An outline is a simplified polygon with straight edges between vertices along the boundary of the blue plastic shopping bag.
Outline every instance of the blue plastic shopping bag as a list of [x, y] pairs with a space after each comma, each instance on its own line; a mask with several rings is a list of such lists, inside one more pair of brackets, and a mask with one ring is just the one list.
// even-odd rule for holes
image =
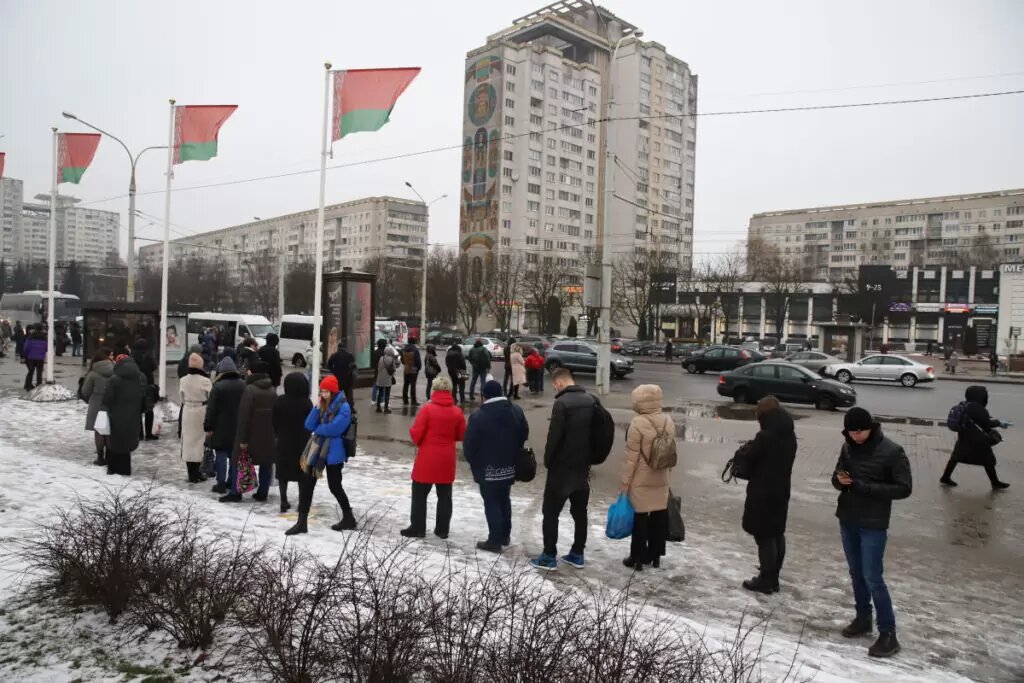
[[608, 511], [606, 527], [606, 536], [611, 539], [621, 539], [629, 537], [632, 533], [634, 516], [634, 509], [630, 502], [628, 495], [624, 493], [620, 493], [617, 499], [611, 506]]

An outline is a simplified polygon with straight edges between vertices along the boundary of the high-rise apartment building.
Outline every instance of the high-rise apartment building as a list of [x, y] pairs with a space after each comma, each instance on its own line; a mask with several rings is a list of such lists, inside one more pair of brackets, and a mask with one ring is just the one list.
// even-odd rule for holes
[[[460, 244], [474, 282], [485, 282], [504, 256], [521, 255], [530, 267], [552, 266], [565, 272], [567, 287], [582, 284], [585, 263], [598, 260], [603, 215], [607, 210], [611, 224], [610, 248], [613, 260], [665, 254], [666, 270], [689, 271], [692, 260], [692, 222], [696, 129], [694, 120], [697, 80], [685, 63], [669, 55], [661, 44], [640, 40], [638, 28], [589, 2], [561, 1], [519, 19], [466, 55], [465, 78]], [[606, 147], [614, 154], [614, 188], [605, 188]], [[610, 96], [615, 100], [611, 121], [606, 120]], [[614, 66], [608, 69], [616, 44], [619, 48]]]
[[7, 262], [18, 261], [17, 241], [20, 229], [23, 199], [23, 184], [21, 180], [12, 178], [0, 178], [0, 256]]
[[748, 231], [748, 250], [762, 244], [773, 245], [792, 265], [802, 267], [806, 278], [837, 280], [856, 275], [859, 265], [889, 265], [898, 269], [928, 266], [977, 267], [989, 271], [1001, 263], [1021, 261], [1024, 256], [1024, 188], [981, 193], [757, 213], [750, 220]]
[[[372, 197], [326, 206], [323, 244], [325, 269], [334, 271], [349, 266], [359, 271], [375, 256], [400, 261], [421, 261], [425, 252], [427, 235], [427, 208], [422, 202], [389, 197]], [[316, 246], [317, 209], [264, 219], [172, 240], [170, 258], [172, 264], [184, 258], [218, 259], [228, 270], [229, 277], [237, 283], [247, 269], [246, 260], [253, 256], [267, 255], [289, 264], [315, 258]], [[139, 251], [140, 267], [158, 270], [162, 267], [162, 243], [143, 246]]]

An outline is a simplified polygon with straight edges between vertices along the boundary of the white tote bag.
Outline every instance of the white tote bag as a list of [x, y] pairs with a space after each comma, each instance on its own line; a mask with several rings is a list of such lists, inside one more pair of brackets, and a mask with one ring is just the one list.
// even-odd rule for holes
[[97, 414], [94, 423], [94, 431], [103, 436], [109, 436], [111, 432], [109, 416], [106, 410], [100, 410]]

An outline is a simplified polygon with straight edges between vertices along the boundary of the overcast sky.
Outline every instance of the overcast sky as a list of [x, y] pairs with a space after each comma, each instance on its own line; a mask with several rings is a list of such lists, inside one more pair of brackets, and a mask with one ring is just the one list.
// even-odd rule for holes
[[[85, 131], [59, 115], [65, 109], [121, 137], [134, 149], [167, 143], [169, 96], [184, 104], [239, 104], [239, 109], [222, 129], [217, 159], [177, 166], [175, 188], [318, 169], [324, 59], [341, 68], [420, 66], [424, 69], [400, 101], [383, 131], [352, 136], [334, 144], [334, 165], [458, 145], [461, 141], [464, 54], [518, 17], [542, 6], [543, 0], [463, 1], [393, 0], [369, 3], [309, 0], [291, 3], [265, 0], [138, 2], [103, 0], [0, 0], [0, 136], [0, 151], [7, 152], [5, 175], [23, 179], [27, 197], [49, 190], [50, 126]], [[608, 0], [602, 5], [645, 30], [645, 38], [662, 43], [699, 75], [698, 111], [712, 112], [1024, 90], [1024, 1], [862, 0], [855, 2], [721, 2], [717, 0]], [[695, 252], [716, 253], [745, 238], [750, 214], [768, 210], [1024, 187], [1024, 94], [983, 99], [846, 110], [712, 117], [697, 120]], [[427, 200], [448, 193], [432, 210], [430, 242], [456, 242], [460, 153], [453, 150], [329, 171], [328, 203], [375, 195], [414, 197], [403, 183], [410, 180]], [[282, 178], [173, 193], [174, 237], [315, 207], [319, 188], [316, 172]], [[126, 225], [128, 166], [123, 149], [107, 139], [80, 186], [61, 186], [95, 207], [120, 211]], [[162, 235], [164, 155], [150, 151], [139, 164], [139, 209], [156, 218], [138, 220], [140, 238]]]

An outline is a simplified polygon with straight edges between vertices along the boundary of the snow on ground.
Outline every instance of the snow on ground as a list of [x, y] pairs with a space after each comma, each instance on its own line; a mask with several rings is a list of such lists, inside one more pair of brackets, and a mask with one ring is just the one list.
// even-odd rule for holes
[[[103, 469], [92, 466], [91, 435], [83, 431], [84, 406], [80, 403], [42, 405], [13, 399], [0, 401], [0, 466], [5, 482], [0, 491], [0, 559], [0, 679], [6, 681], [123, 680], [176, 671], [176, 681], [214, 680], [217, 670], [187, 666], [196, 654], [179, 651], [167, 637], [119, 638], [106, 624], [106, 616], [90, 611], [63, 614], [46, 605], [26, 604], [17, 597], [28, 576], [12, 552], [15, 542], [37, 533], [37, 525], [50, 519], [57, 508], [71, 506], [76, 496], [94, 499], [110, 487], [127, 486], [131, 491], [152, 484], [160, 497], [172, 506], [192, 504], [228, 535], [245, 534], [256, 542], [295, 543], [328, 560], [337, 556], [341, 537], [327, 527], [338, 517], [326, 485], [318, 486], [308, 534], [286, 539], [282, 533], [294, 521], [294, 514], [278, 514], [275, 487], [269, 504], [219, 504], [207, 485], [187, 485], [176, 441], [168, 432], [161, 441], [143, 444], [133, 458], [133, 478], [108, 477]], [[763, 672], [766, 681], [783, 677], [794, 658], [799, 679], [821, 681], [951, 681], [970, 680], [937, 670], [912, 651], [886, 662], [869, 661], [864, 652], [869, 641], [849, 642], [811, 632], [799, 643], [769, 627], [763, 649], [771, 654]], [[643, 610], [652, 619], [671, 609], [711, 640], [729, 641], [742, 615], [738, 612], [712, 621], [692, 612], [671, 607], [680, 601], [668, 598], [719, 572], [742, 576], [751, 558], [714, 551], [714, 547], [684, 547], [685, 551], [673, 547], [666, 561], [672, 569], [637, 574], [633, 586], [647, 603]], [[368, 448], [345, 469], [345, 484], [358, 514], [379, 543], [389, 543], [408, 520], [410, 463], [382, 453], [388, 446], [367, 442]], [[475, 562], [474, 545], [486, 527], [478, 494], [471, 481], [456, 481], [451, 539], [447, 543], [432, 537], [409, 546], [407, 551], [422, 555], [428, 566], [441, 566], [448, 552], [464, 563]], [[603, 506], [594, 505], [586, 569], [580, 572], [568, 568], [538, 577], [553, 590], [571, 590], [579, 579], [616, 587], [626, 575], [619, 561], [628, 552], [624, 541], [611, 541], [603, 537]], [[516, 487], [513, 499], [513, 545], [497, 562], [507, 564], [509, 571], [534, 571], [522, 565], [526, 557], [538, 551], [540, 532], [539, 499], [528, 487]], [[230, 654], [231, 646], [220, 641], [207, 656], [207, 666]], [[566, 511], [559, 534], [562, 541], [571, 537], [571, 521]], [[787, 607], [784, 599], [773, 604], [780, 611]]]

